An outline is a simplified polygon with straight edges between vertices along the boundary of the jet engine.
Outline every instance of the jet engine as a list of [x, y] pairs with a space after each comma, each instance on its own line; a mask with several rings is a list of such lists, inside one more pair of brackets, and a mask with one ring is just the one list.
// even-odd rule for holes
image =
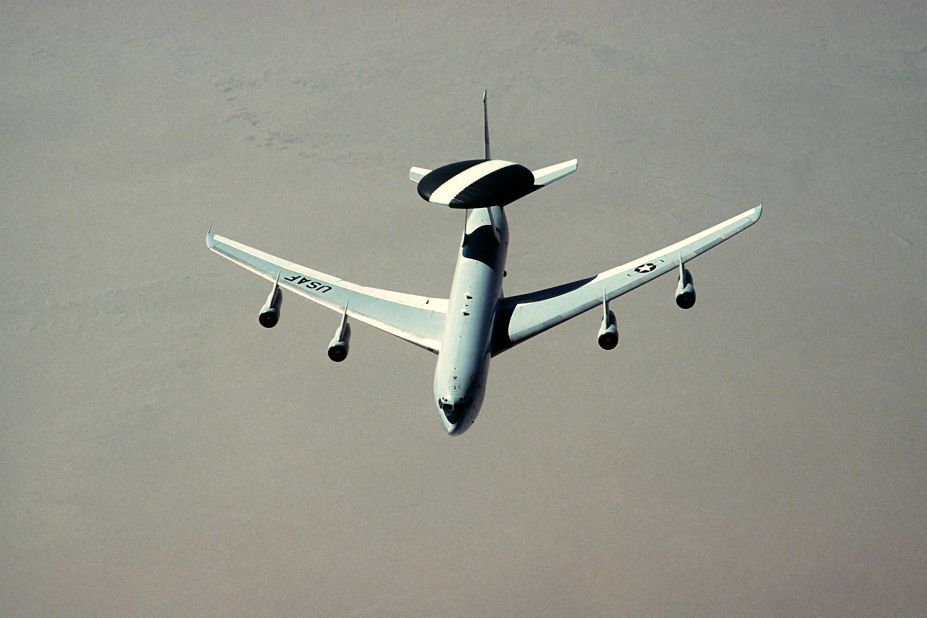
[[605, 350], [612, 350], [617, 346], [619, 339], [619, 334], [617, 328], [615, 315], [612, 311], [606, 310], [599, 329], [597, 337], [598, 345]]
[[351, 330], [349, 323], [347, 321], [346, 309], [341, 322], [336, 330], [333, 338], [329, 344], [327, 352], [329, 358], [335, 362], [342, 362], [347, 358], [349, 351], [349, 345]]
[[266, 328], [272, 328], [277, 324], [279, 320], [282, 301], [282, 293], [276, 282], [274, 286], [259, 314], [259, 323]]
[[679, 308], [686, 309], [693, 307], [696, 301], [696, 294], [693, 279], [691, 274], [687, 269], [682, 268], [682, 274], [679, 278], [674, 300]]

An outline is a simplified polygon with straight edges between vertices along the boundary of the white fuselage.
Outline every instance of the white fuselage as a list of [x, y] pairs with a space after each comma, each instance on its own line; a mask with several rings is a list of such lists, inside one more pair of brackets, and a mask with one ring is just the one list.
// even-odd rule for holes
[[508, 240], [507, 222], [502, 207], [495, 206], [468, 211], [452, 283], [442, 341], [434, 377], [434, 395], [440, 417], [449, 435], [460, 435], [473, 424], [483, 400], [492, 348], [493, 330], [497, 306], [501, 297]]

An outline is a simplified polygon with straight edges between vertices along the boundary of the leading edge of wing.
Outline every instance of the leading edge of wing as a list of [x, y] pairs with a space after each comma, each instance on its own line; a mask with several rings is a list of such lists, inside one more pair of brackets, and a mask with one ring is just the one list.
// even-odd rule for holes
[[439, 352], [448, 300], [426, 297], [363, 286], [345, 280], [286, 260], [212, 232], [210, 227], [206, 241], [207, 247], [215, 253], [272, 282], [277, 281], [279, 286], [340, 313], [346, 308], [349, 317], [368, 324], [435, 353]]
[[497, 354], [588, 310], [601, 305], [603, 299], [612, 300], [678, 267], [679, 259], [688, 262], [754, 224], [762, 216], [762, 204], [674, 244], [593, 276], [542, 290], [508, 297], [503, 300], [497, 322], [493, 353]]

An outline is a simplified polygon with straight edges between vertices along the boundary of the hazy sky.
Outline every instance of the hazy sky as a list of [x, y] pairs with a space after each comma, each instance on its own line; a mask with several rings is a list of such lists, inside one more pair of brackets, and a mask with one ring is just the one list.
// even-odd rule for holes
[[[394, 3], [378, 8], [290, 3], [7, 3], [0, 10], [0, 396], [0, 616], [924, 616], [927, 575], [927, 5], [912, 2], [672, 2]], [[447, 295], [463, 216], [420, 201], [407, 177], [409, 166], [431, 167], [481, 154], [481, 89], [489, 88], [493, 154], [535, 168], [578, 156], [579, 173], [511, 206], [507, 293], [523, 292], [603, 271], [764, 202], [761, 223], [692, 264], [700, 301], [687, 313], [673, 305], [674, 279], [666, 277], [613, 303], [623, 340], [611, 354], [596, 347], [597, 315], [582, 316], [495, 359], [480, 421], [460, 439], [446, 436], [430, 401], [434, 356], [361, 324], [354, 327], [351, 358], [337, 366], [324, 353], [339, 316], [287, 294], [280, 326], [269, 332], [256, 323], [267, 284], [205, 250], [206, 228], [358, 283], [435, 296]]]

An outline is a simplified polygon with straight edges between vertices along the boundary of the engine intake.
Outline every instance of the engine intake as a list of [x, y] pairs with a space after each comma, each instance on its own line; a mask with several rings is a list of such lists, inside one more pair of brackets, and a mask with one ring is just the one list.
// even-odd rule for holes
[[675, 301], [678, 307], [684, 309], [689, 309], [693, 307], [696, 301], [696, 293], [692, 276], [688, 269], [681, 268], [682, 274], [678, 279], [678, 283], [675, 295]]
[[617, 346], [619, 339], [619, 334], [617, 328], [615, 315], [612, 311], [608, 310], [603, 317], [601, 325], [599, 329], [597, 337], [598, 345], [605, 350], [612, 350]]
[[336, 330], [333, 338], [329, 344], [327, 352], [329, 358], [334, 362], [342, 362], [347, 358], [349, 351], [349, 344], [351, 332], [350, 324], [347, 321], [346, 309], [341, 322]]
[[282, 302], [282, 293], [276, 282], [258, 316], [259, 322], [264, 328], [273, 328], [279, 321]]

